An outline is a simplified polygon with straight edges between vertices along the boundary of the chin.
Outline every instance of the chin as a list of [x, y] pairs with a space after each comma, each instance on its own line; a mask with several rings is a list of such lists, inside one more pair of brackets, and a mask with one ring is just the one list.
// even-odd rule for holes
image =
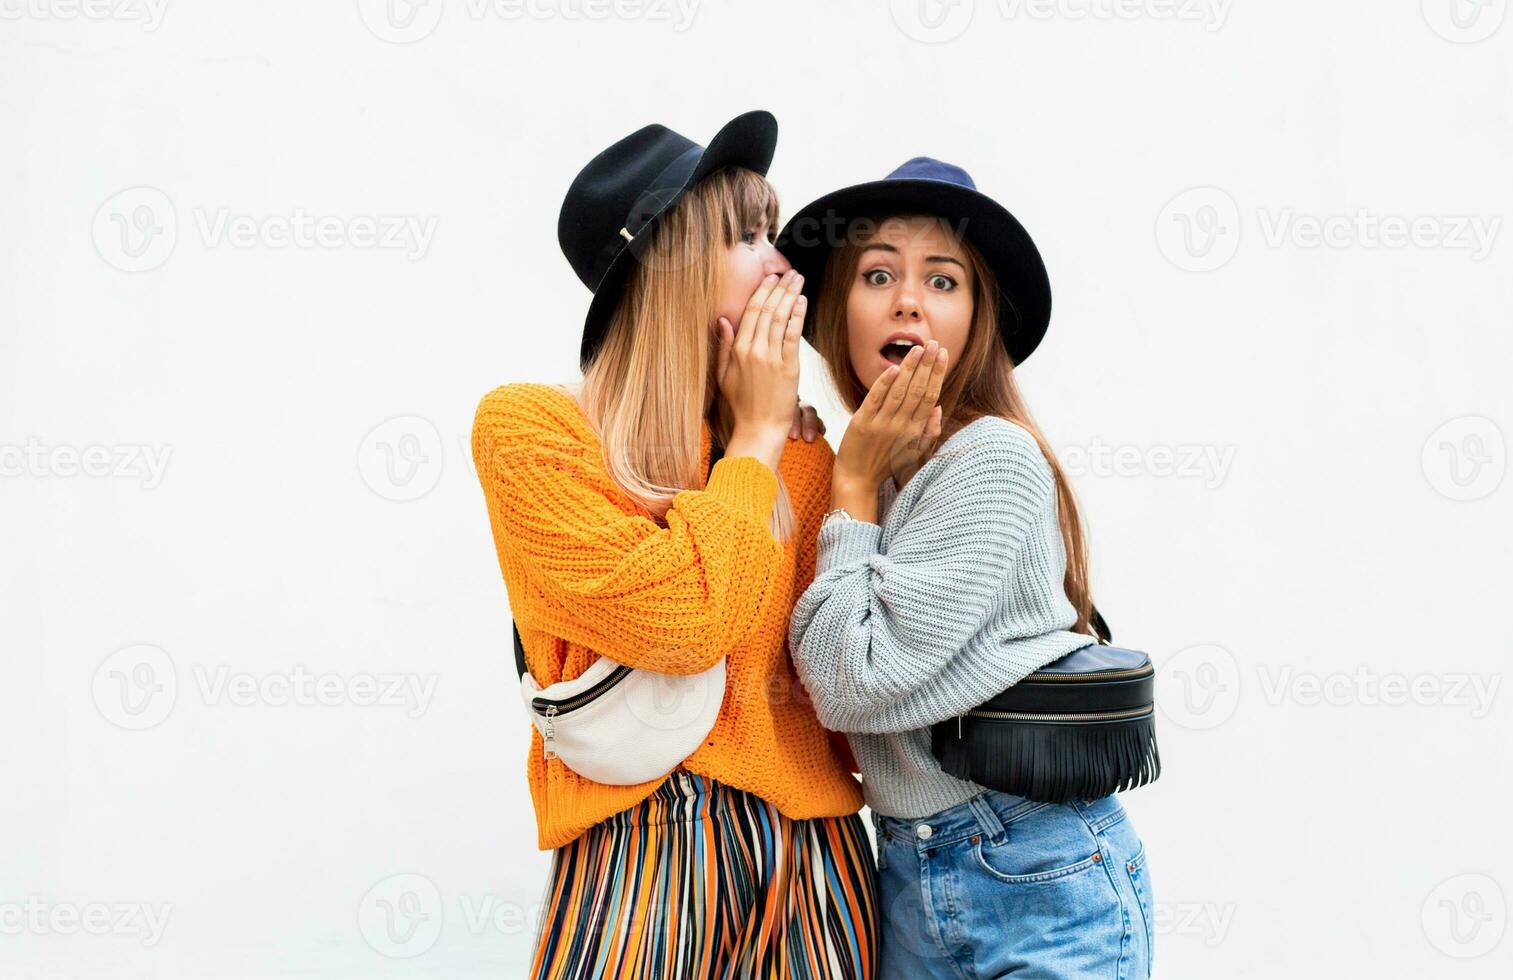
[[853, 365], [853, 374], [857, 379], [864, 393], [870, 390], [871, 387], [881, 375], [882, 371], [877, 371], [867, 372], [859, 370]]

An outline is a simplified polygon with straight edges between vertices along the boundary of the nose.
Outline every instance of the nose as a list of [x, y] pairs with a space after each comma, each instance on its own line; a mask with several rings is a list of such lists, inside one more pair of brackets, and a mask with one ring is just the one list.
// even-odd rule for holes
[[787, 260], [786, 256], [769, 243], [765, 247], [763, 259], [763, 275], [769, 275], [773, 274], [782, 275], [792, 268], [791, 263]]
[[913, 290], [905, 286], [901, 286], [896, 294], [891, 315], [892, 320], [901, 320], [918, 321], [922, 319], [922, 312], [916, 296]]

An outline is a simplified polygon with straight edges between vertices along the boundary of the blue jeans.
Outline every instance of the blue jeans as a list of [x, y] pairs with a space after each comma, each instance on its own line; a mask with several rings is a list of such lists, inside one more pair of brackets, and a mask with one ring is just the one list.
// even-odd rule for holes
[[1003, 976], [1018, 980], [1143, 980], [1150, 976], [1152, 956], [1152, 893], [1143, 844], [1117, 797], [1050, 805], [990, 790], [962, 804], [922, 819], [904, 820], [872, 814], [877, 831], [881, 952], [879, 980], [986, 980]]

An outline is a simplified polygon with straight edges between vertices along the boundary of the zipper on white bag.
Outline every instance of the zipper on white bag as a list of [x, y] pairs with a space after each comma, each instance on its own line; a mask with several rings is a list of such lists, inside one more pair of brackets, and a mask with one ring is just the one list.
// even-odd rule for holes
[[544, 738], [544, 759], [551, 760], [557, 757], [554, 748], [554, 724], [553, 720], [558, 711], [557, 704], [548, 704], [545, 713]]

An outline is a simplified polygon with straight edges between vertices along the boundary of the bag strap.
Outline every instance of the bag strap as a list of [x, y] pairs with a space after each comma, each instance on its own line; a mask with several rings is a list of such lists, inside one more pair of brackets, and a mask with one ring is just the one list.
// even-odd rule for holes
[[1111, 644], [1113, 639], [1111, 631], [1106, 622], [1094, 605], [1091, 609], [1090, 622], [1093, 627], [1103, 638], [1104, 642]]
[[[519, 631], [512, 620], [513, 641], [517, 673], [517, 677], [522, 677], [528, 672], [523, 645]], [[712, 440], [710, 467], [711, 474], [714, 465], [723, 457], [724, 447], [716, 440]], [[706, 474], [706, 485], [708, 481], [708, 474]]]
[[515, 655], [515, 662], [517, 670], [517, 678], [523, 678], [527, 670], [522, 642], [518, 628], [514, 624], [512, 619], [513, 640]]

